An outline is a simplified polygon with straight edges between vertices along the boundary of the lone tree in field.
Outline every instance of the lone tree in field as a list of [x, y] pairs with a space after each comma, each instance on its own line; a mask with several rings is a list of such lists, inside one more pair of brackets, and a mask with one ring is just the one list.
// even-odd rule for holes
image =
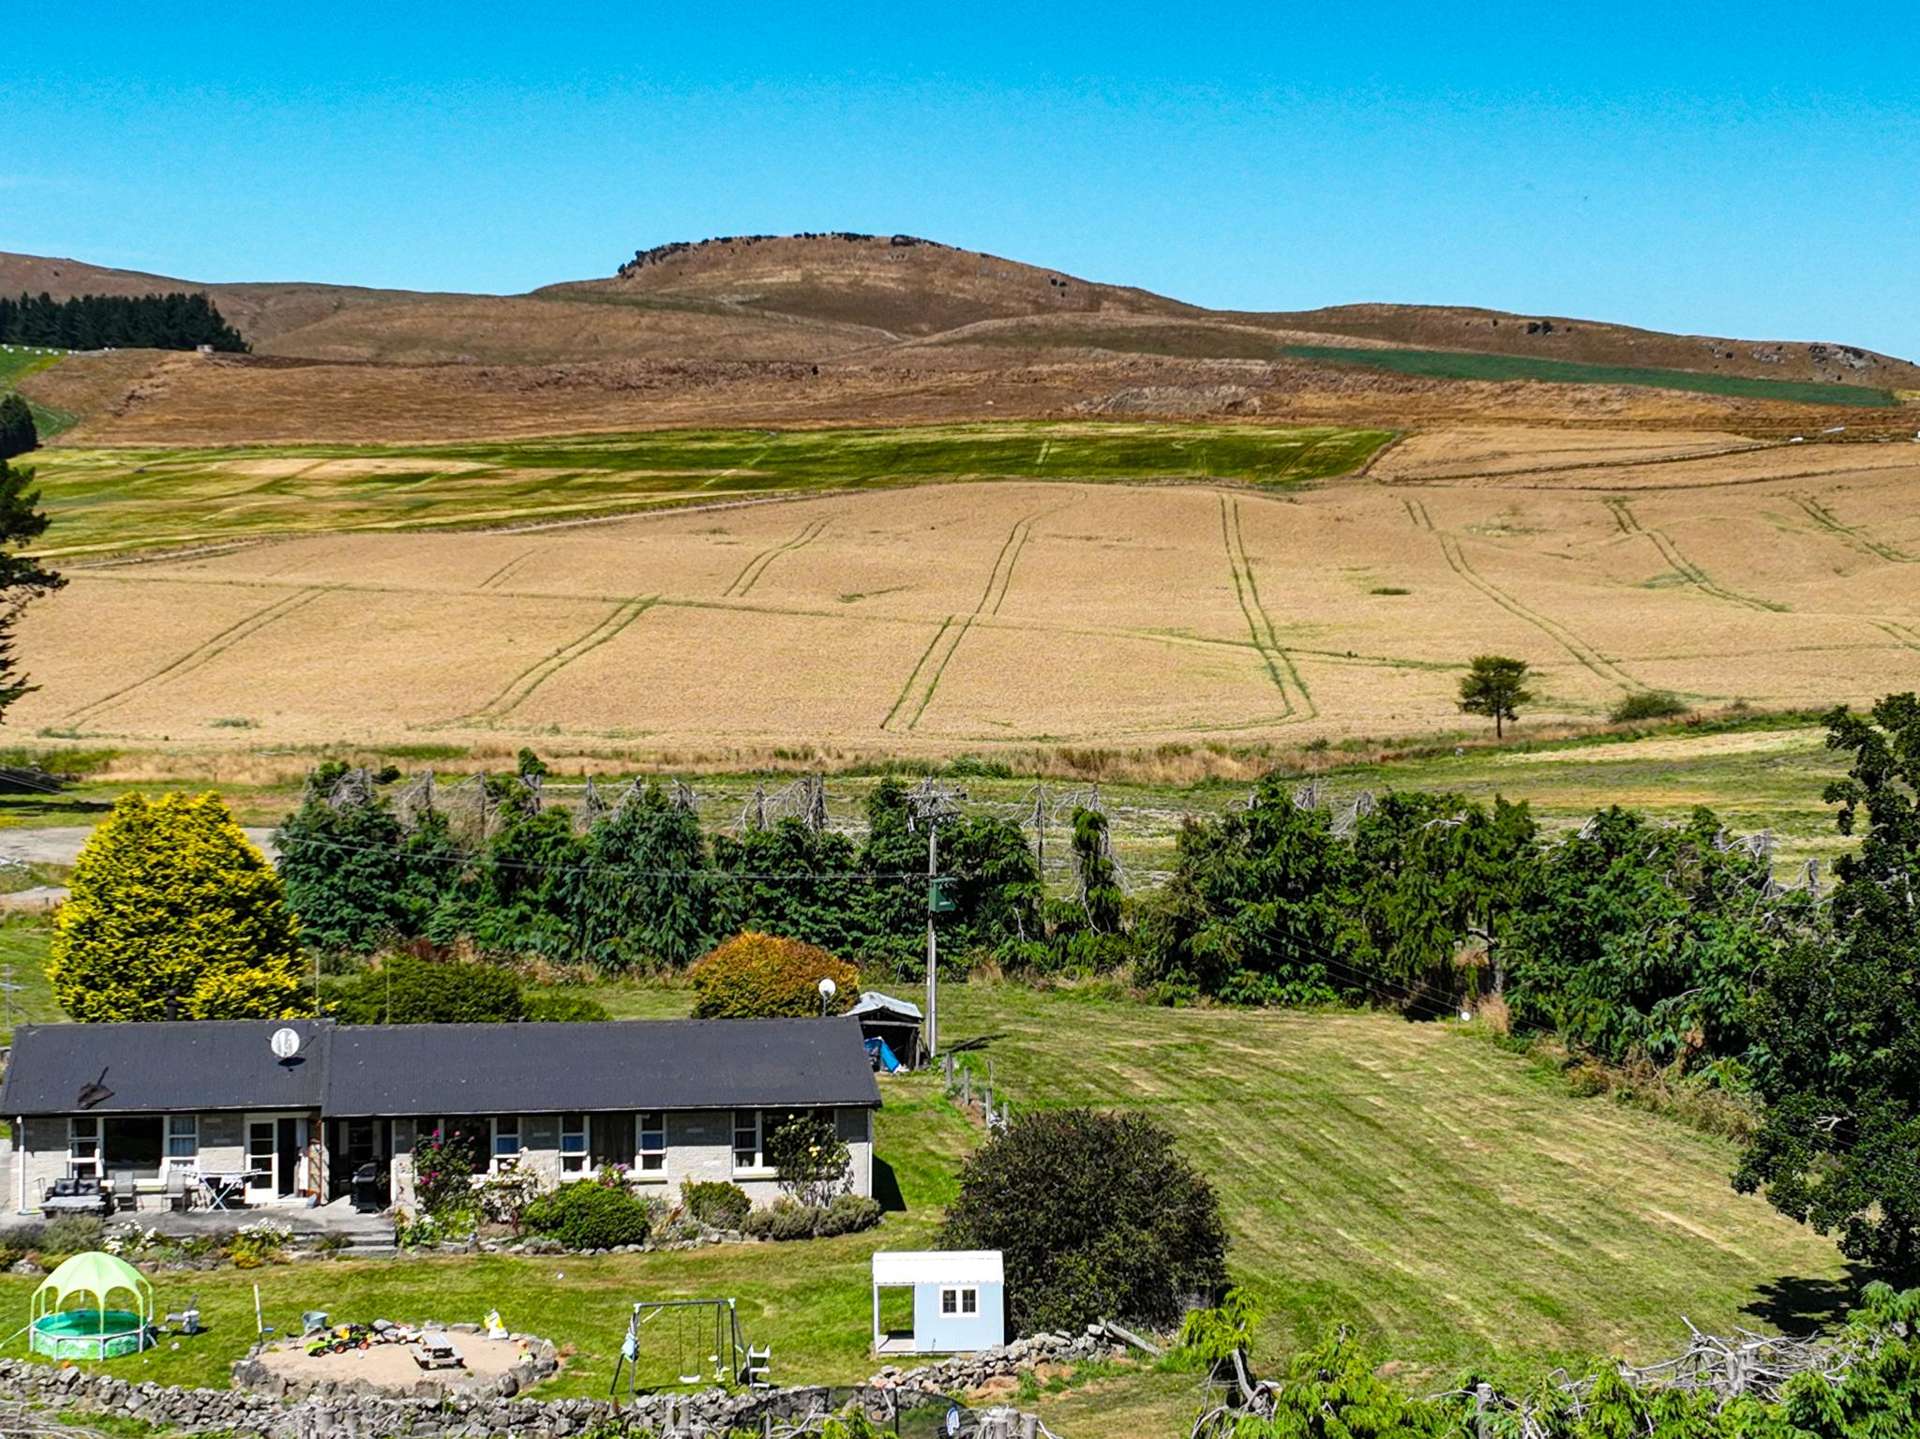
[[976, 1151], [962, 1170], [959, 1196], [946, 1214], [941, 1247], [1003, 1251], [1011, 1327], [1017, 1337], [1045, 1330], [1073, 1331], [1104, 1318], [1164, 1328], [1176, 1323], [1191, 1296], [1210, 1302], [1226, 1284], [1226, 1233], [1216, 1193], [1176, 1150], [1172, 1134], [1147, 1115], [1067, 1109], [1026, 1113]]
[[296, 919], [286, 906], [279, 876], [246, 837], [216, 794], [168, 795], [153, 802], [135, 793], [122, 798], [79, 853], [70, 883], [70, 896], [59, 912], [47, 968], [56, 999], [73, 1019], [85, 1022], [296, 1017], [312, 1011], [301, 984], [300, 947]]
[[39, 438], [30, 407], [18, 393], [9, 393], [0, 399], [0, 460], [6, 460], [38, 448]]
[[1752, 1001], [1756, 1087], [1766, 1106], [1762, 1127], [1749, 1141], [1734, 1183], [1744, 1193], [1763, 1188], [1776, 1210], [1835, 1236], [1844, 1255], [1902, 1277], [1920, 1275], [1920, 985], [1920, 697], [1906, 692], [1883, 699], [1865, 716], [1841, 707], [1826, 716], [1828, 748], [1852, 755], [1850, 774], [1827, 785], [1823, 797], [1838, 805], [1837, 828], [1859, 845], [1836, 862], [1839, 883], [1831, 903], [1832, 939], [1790, 945], [1766, 968]]
[[0, 457], [0, 719], [14, 702], [37, 687], [28, 684], [15, 655], [13, 630], [21, 610], [29, 600], [64, 586], [65, 578], [18, 551], [18, 547], [39, 537], [47, 529], [48, 517], [38, 509], [39, 493], [29, 488], [34, 471], [12, 468]]
[[1494, 718], [1497, 739], [1504, 736], [1504, 721], [1517, 720], [1519, 707], [1532, 701], [1534, 694], [1525, 686], [1530, 666], [1523, 660], [1499, 655], [1483, 655], [1472, 658], [1468, 674], [1461, 679], [1459, 707], [1462, 712]]

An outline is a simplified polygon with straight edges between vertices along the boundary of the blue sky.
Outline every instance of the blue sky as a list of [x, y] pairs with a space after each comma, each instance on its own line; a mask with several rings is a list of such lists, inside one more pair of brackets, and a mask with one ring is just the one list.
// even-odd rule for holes
[[8, 17], [12, 64], [0, 82], [0, 246], [203, 279], [296, 279], [499, 292], [608, 273], [637, 247], [716, 234], [826, 229], [909, 232], [1217, 306], [1272, 309], [1366, 300], [1466, 303], [1741, 336], [1849, 341], [1920, 356], [1920, 14], [1902, 5], [1536, 4], [1145, 6], [696, 5], [29, 5]]

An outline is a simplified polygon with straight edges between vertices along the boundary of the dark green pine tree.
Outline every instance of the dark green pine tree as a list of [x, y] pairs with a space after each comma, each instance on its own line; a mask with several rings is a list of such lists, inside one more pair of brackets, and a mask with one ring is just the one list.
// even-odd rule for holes
[[30, 407], [18, 393], [7, 393], [0, 401], [0, 461], [13, 458], [39, 447], [39, 438]]
[[12, 468], [0, 458], [0, 719], [16, 700], [37, 687], [27, 683], [16, 654], [14, 627], [23, 604], [64, 585], [65, 579], [19, 549], [39, 537], [48, 526], [48, 518], [38, 507], [39, 491], [30, 489], [34, 471]]

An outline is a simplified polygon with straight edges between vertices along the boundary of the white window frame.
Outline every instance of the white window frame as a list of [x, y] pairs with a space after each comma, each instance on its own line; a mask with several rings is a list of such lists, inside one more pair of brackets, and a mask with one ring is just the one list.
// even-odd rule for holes
[[[200, 1143], [200, 1116], [196, 1113], [166, 1115], [163, 1137], [162, 1174], [178, 1169], [197, 1172]], [[178, 1140], [186, 1140], [191, 1146], [185, 1153], [177, 1153], [174, 1146]], [[176, 1125], [183, 1121], [188, 1125], [184, 1133], [176, 1131]]]
[[[491, 1116], [489, 1123], [490, 1143], [488, 1172], [496, 1174], [517, 1165], [524, 1152], [525, 1116], [517, 1114]], [[503, 1121], [511, 1124], [510, 1137], [514, 1147], [512, 1154], [502, 1155], [500, 1147], [503, 1136], [502, 1127]]]
[[636, 1154], [632, 1172], [644, 1180], [664, 1181], [667, 1170], [667, 1133], [665, 1112], [660, 1110], [648, 1111], [636, 1111], [634, 1119]]
[[[103, 1177], [105, 1161], [103, 1124], [100, 1115], [70, 1116], [68, 1121], [67, 1168], [69, 1174], [90, 1173], [95, 1177]], [[83, 1139], [83, 1130], [90, 1126], [91, 1134], [84, 1137], [92, 1144], [92, 1154], [84, 1156], [78, 1153], [77, 1146]]]
[[[586, 1176], [592, 1173], [592, 1115], [582, 1112], [562, 1112], [558, 1117], [559, 1130], [558, 1151], [562, 1176]], [[568, 1118], [578, 1119], [578, 1129], [568, 1129]], [[569, 1149], [568, 1142], [570, 1137], [578, 1139], [578, 1149]]]
[[942, 1317], [976, 1317], [978, 1313], [978, 1289], [972, 1286], [941, 1287], [940, 1296], [940, 1312]]
[[[733, 1110], [732, 1169], [736, 1176], [760, 1175], [766, 1172], [764, 1145], [764, 1110], [756, 1109], [737, 1109]], [[750, 1131], [753, 1137], [751, 1163], [742, 1164], [741, 1157], [744, 1151], [741, 1144], [741, 1135]], [[751, 1115], [751, 1124], [742, 1124], [742, 1116]]]

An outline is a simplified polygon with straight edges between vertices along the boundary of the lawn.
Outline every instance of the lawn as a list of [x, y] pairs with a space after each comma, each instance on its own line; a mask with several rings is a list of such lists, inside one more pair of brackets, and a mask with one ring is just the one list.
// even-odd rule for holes
[[1307, 360], [1368, 367], [1428, 378], [1502, 382], [1531, 380], [1556, 383], [1623, 385], [1672, 389], [1794, 404], [1844, 405], [1883, 408], [1899, 405], [1900, 401], [1890, 390], [1837, 383], [1786, 381], [1663, 368], [1605, 365], [1547, 358], [1433, 350], [1296, 345], [1284, 347], [1286, 356]]
[[878, 429], [666, 431], [494, 442], [401, 446], [302, 445], [203, 449], [56, 449], [35, 457], [46, 508], [54, 521], [48, 555], [91, 554], [306, 533], [495, 524], [613, 514], [646, 507], [771, 495], [962, 480], [1226, 480], [1284, 488], [1356, 470], [1391, 436], [1382, 430], [1271, 426], [1023, 422]]
[[0, 992], [0, 1044], [10, 1044], [16, 1024], [60, 1022], [66, 1017], [55, 1003], [45, 967], [53, 930], [49, 916], [34, 914], [13, 914], [0, 917], [0, 983], [11, 984], [15, 988]]

